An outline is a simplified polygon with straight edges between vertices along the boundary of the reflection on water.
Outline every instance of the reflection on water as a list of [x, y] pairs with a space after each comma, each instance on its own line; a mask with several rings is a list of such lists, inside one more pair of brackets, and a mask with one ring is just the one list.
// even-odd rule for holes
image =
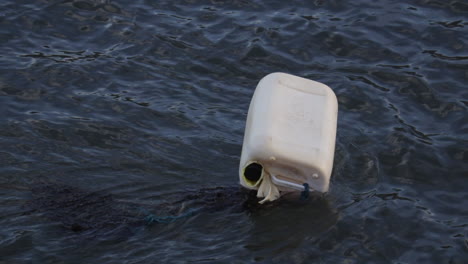
[[295, 249], [303, 243], [314, 245], [318, 236], [327, 231], [336, 224], [339, 215], [326, 199], [316, 199], [303, 204], [299, 204], [295, 202], [285, 204], [281, 207], [274, 208], [252, 215], [252, 231], [245, 247], [255, 254], [257, 259], [265, 260], [271, 257], [277, 258], [291, 250]]
[[[36, 261], [42, 263], [115, 263], [123, 260], [134, 263], [183, 263], [188, 262], [223, 263], [364, 263], [462, 263], [468, 258], [467, 233], [468, 216], [466, 176], [468, 172], [467, 106], [468, 55], [467, 51], [468, 5], [463, 1], [436, 1], [416, 0], [403, 3], [365, 1], [272, 1], [193, 1], [45, 0], [36, 2], [7, 0], [0, 3], [0, 177], [0, 196], [3, 212], [0, 218], [0, 257], [8, 263]], [[254, 88], [263, 75], [277, 71], [286, 72], [322, 82], [333, 88], [339, 100], [339, 117], [334, 169], [330, 193], [323, 199], [313, 200], [304, 205], [293, 201], [250, 213], [233, 209], [238, 194], [237, 173], [247, 108]], [[140, 225], [139, 207], [154, 215], [165, 215], [211, 206], [224, 209], [191, 215], [167, 224]], [[70, 204], [54, 203], [35, 192], [39, 179], [49, 182], [63, 182], [65, 187], [54, 189], [59, 195], [68, 190], [78, 195]], [[91, 240], [72, 229], [97, 230]], [[103, 227], [99, 224], [130, 222], [133, 216], [137, 224]], [[41, 205], [54, 210], [31, 210], [29, 201]], [[195, 193], [204, 198], [175, 203]], [[76, 219], [86, 219], [86, 225], [76, 225]], [[89, 208], [83, 212], [71, 208]]]

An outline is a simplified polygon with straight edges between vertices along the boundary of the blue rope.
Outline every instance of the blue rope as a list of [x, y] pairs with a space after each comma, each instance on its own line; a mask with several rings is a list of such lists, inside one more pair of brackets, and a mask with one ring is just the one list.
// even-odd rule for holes
[[304, 187], [304, 191], [301, 192], [300, 200], [307, 200], [309, 197], [309, 185], [308, 183], [304, 183], [303, 185]]
[[161, 223], [165, 224], [172, 223], [180, 219], [194, 215], [200, 209], [195, 209], [189, 210], [186, 212], [182, 214], [173, 216], [171, 215], [158, 217], [153, 214], [149, 213], [146, 209], [141, 209], [141, 210], [146, 216], [144, 217], [144, 221], [149, 225], [156, 223]]

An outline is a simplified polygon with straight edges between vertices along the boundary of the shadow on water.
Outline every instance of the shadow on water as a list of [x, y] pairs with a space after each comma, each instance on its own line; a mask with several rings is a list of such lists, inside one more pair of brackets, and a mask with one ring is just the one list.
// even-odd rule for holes
[[269, 258], [282, 255], [289, 250], [297, 248], [303, 243], [311, 243], [336, 224], [339, 218], [339, 213], [325, 196], [310, 197], [307, 201], [301, 201], [297, 198], [287, 197], [282, 199], [279, 206], [275, 206], [270, 208], [253, 213], [251, 217], [252, 223], [252, 228], [251, 235], [247, 241], [245, 247], [257, 255], [257, 260], [269, 259]]

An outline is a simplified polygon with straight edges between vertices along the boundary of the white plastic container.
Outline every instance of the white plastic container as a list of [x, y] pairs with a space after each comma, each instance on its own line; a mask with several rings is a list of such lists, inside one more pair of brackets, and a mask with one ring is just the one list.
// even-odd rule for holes
[[[239, 171], [241, 185], [250, 189], [265, 189], [262, 182], [271, 182], [280, 190], [304, 190], [304, 184], [307, 183], [311, 191], [327, 192], [333, 165], [336, 135], [338, 106], [335, 94], [329, 87], [321, 83], [284, 73], [273, 73], [264, 77], [258, 84], [249, 107]], [[259, 190], [258, 197], [266, 197], [266, 195], [261, 195]], [[264, 180], [265, 176], [270, 179]]]

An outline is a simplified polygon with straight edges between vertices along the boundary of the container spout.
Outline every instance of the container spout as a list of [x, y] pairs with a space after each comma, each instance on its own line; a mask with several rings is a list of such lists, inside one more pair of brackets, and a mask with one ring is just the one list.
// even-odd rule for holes
[[258, 188], [257, 195], [258, 198], [265, 198], [258, 203], [262, 204], [267, 201], [274, 201], [280, 197], [280, 193], [278, 188], [272, 180], [271, 176], [264, 168], [259, 162], [251, 161], [243, 170], [242, 177], [244, 181], [249, 187], [254, 188]]
[[263, 178], [263, 166], [260, 164], [256, 162], [252, 162], [246, 166], [243, 171], [243, 177], [245, 182], [252, 187], [258, 186], [258, 185], [261, 181]]

